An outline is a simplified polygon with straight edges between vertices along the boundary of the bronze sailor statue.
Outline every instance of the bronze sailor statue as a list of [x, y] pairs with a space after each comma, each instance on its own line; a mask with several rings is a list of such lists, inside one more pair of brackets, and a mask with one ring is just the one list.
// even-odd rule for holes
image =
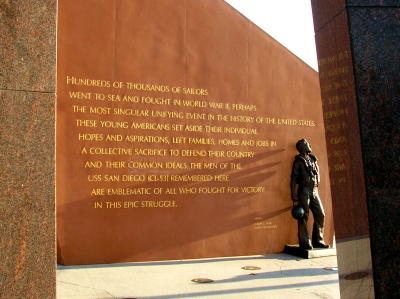
[[[298, 234], [299, 246], [304, 249], [310, 250], [314, 248], [328, 248], [330, 245], [325, 244], [323, 238], [323, 231], [325, 214], [318, 192], [318, 188], [320, 180], [319, 169], [317, 162], [317, 158], [311, 153], [312, 151], [310, 144], [305, 139], [301, 139], [296, 144], [296, 149], [298, 150], [299, 154], [295, 156], [292, 169], [290, 186], [291, 188], [291, 196], [294, 206], [292, 213], [293, 217], [298, 220]], [[307, 225], [309, 210], [312, 212], [314, 220], [311, 241], [308, 232]]]

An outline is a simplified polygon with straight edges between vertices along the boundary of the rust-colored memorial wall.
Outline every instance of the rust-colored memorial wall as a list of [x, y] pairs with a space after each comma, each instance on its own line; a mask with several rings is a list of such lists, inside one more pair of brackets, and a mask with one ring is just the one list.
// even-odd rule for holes
[[325, 240], [331, 244], [333, 236], [333, 227], [326, 148], [318, 74], [223, 1], [208, 0], [106, 1], [89, 1], [59, 0], [57, 84], [57, 167], [56, 172], [58, 262], [66, 265], [233, 256], [281, 252], [287, 243], [297, 243], [297, 225], [290, 215], [291, 206], [289, 180], [297, 140], [304, 137], [309, 140], [319, 161], [321, 172], [320, 194], [326, 211]]

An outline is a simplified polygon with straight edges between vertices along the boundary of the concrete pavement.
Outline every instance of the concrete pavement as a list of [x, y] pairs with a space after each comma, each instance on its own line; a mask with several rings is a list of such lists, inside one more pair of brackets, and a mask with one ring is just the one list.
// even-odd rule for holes
[[[104, 299], [119, 298], [162, 299], [185, 298], [203, 298], [256, 299], [267, 298], [288, 299], [292, 298], [301, 299], [323, 298], [327, 299], [340, 298], [339, 291], [336, 256], [324, 257], [312, 259], [303, 259], [284, 254], [236, 257], [177, 261], [147, 262], [120, 264], [80, 266], [57, 266], [57, 299]], [[207, 278], [214, 281], [209, 283], [201, 283], [191, 282], [196, 278]], [[247, 266], [259, 267], [259, 270], [243, 270]]]

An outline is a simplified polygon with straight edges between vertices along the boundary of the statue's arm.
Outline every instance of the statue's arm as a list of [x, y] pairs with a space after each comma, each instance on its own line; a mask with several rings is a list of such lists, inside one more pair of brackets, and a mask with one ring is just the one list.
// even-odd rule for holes
[[296, 189], [297, 184], [294, 183], [293, 178], [291, 181], [290, 187], [291, 185], [291, 197], [292, 201], [298, 201], [297, 194], [297, 187]]
[[297, 164], [296, 161], [293, 164], [291, 176], [290, 182], [291, 196], [292, 201], [298, 201], [297, 194], [298, 184], [296, 183], [299, 173], [299, 169], [298, 162]]

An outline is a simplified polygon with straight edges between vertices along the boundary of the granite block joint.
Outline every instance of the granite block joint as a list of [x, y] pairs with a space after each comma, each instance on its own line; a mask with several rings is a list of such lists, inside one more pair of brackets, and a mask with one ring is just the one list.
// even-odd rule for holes
[[53, 91], [45, 91], [31, 90], [15, 89], [0, 88], [0, 91], [15, 92], [24, 92], [31, 93], [48, 94], [52, 94], [56, 92], [55, 90]]
[[315, 32], [315, 34], [316, 34], [322, 30], [333, 21], [340, 15], [345, 11], [346, 11], [346, 7], [345, 7], [341, 10], [330, 19], [322, 25], [320, 26], [319, 27]]

